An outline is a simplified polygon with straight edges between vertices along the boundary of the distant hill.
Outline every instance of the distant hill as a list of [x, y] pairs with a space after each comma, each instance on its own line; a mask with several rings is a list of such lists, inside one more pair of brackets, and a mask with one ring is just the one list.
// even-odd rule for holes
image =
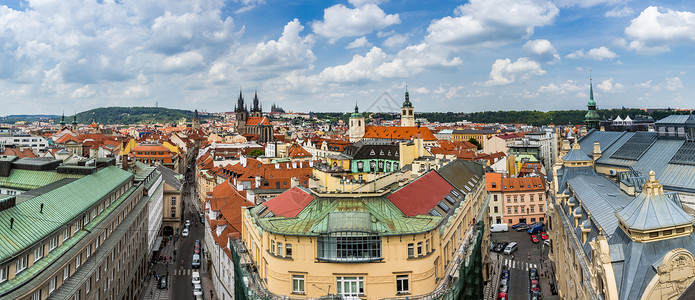
[[55, 120], [61, 117], [58, 115], [9, 115], [4, 117], [0, 117], [0, 123], [11, 124], [21, 121], [29, 122], [42, 121], [46, 122], [52, 119]]
[[[176, 109], [172, 109], [160, 107], [106, 107], [88, 110], [77, 114], [77, 122], [81, 124], [89, 124], [94, 121], [103, 124], [143, 124], [166, 123], [176, 123], [182, 118], [186, 118], [189, 123], [194, 115], [194, 111]], [[65, 117], [67, 123], [71, 123], [73, 119], [72, 115]], [[207, 118], [207, 116], [200, 115], [201, 120]], [[60, 121], [59, 117], [56, 122]]]

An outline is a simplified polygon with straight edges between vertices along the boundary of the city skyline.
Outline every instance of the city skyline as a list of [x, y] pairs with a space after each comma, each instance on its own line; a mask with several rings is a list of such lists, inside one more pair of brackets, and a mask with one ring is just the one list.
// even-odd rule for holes
[[693, 7], [686, 1], [671, 1], [655, 6], [649, 1], [594, 0], [522, 1], [437, 1], [433, 2], [360, 0], [342, 1], [281, 2], [257, 0], [233, 1], [190, 1], [174, 4], [164, 1], [73, 2], [9, 1], [0, 7], [1, 38], [4, 42], [0, 64], [4, 114], [54, 114], [110, 106], [156, 106], [215, 112], [232, 111], [240, 89], [249, 101], [255, 88], [266, 111], [272, 103], [292, 111], [351, 111], [356, 101], [364, 109], [387, 92], [400, 104], [407, 83], [415, 111], [452, 111], [585, 109], [589, 94], [589, 75], [591, 69], [598, 108], [631, 107], [662, 107], [685, 108], [693, 104], [687, 100], [695, 90], [682, 83], [691, 80], [692, 47], [695, 29]]

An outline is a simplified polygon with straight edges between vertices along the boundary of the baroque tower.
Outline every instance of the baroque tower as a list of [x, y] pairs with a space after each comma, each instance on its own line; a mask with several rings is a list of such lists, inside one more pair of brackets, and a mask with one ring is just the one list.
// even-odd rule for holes
[[350, 142], [356, 142], [360, 140], [364, 137], [365, 131], [365, 119], [363, 115], [359, 112], [357, 104], [356, 104], [354, 109], [354, 113], [351, 114], [349, 121], [349, 138]]
[[401, 127], [413, 127], [415, 126], [414, 117], [414, 109], [409, 99], [409, 94], [407, 89], [407, 85], [406, 84], [405, 99], [405, 100], [402, 107], [401, 121], [400, 122]]

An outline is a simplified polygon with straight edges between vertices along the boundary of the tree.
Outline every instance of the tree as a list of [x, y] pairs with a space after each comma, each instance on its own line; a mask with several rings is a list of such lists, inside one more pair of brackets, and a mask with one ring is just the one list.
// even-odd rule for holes
[[481, 150], [483, 147], [482, 146], [479, 142], [479, 141], [474, 138], [471, 138], [467, 141], [470, 142], [472, 144], [473, 144], [478, 148], [476, 149]]
[[264, 150], [260, 149], [254, 149], [250, 151], [249, 152], [247, 155], [253, 157], [258, 157], [264, 155]]

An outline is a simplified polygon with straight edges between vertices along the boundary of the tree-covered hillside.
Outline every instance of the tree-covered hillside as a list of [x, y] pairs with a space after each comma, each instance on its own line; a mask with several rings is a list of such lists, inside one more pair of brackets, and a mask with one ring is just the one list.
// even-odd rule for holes
[[[176, 123], [182, 118], [186, 118], [189, 123], [194, 115], [193, 111], [174, 109], [159, 107], [107, 107], [105, 108], [98, 108], [78, 113], [77, 116], [77, 122], [81, 124], [89, 124], [94, 121], [103, 124], [142, 124], [165, 123]], [[73, 119], [72, 115], [66, 117], [66, 122], [71, 123]], [[207, 117], [200, 115], [201, 120]]]

